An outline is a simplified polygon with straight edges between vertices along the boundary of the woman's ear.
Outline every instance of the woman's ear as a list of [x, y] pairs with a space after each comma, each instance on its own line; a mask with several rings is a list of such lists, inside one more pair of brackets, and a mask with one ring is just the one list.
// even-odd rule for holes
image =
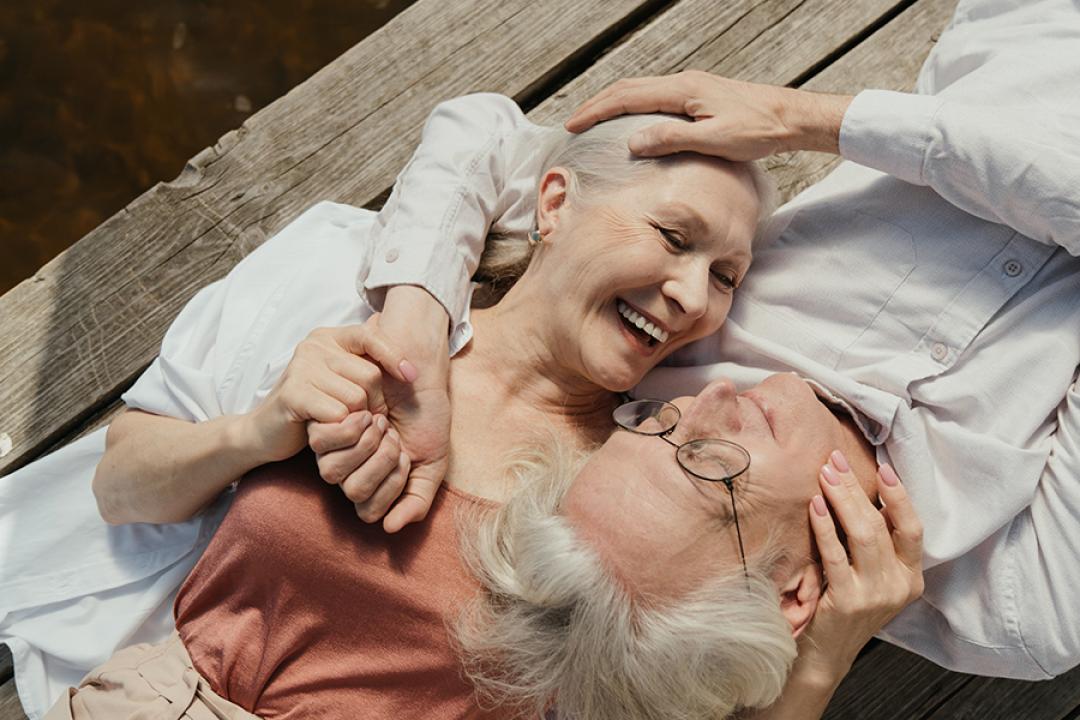
[[553, 167], [547, 171], [541, 179], [538, 190], [537, 207], [537, 226], [541, 234], [546, 236], [557, 228], [560, 214], [564, 212], [567, 205], [567, 192], [570, 181], [570, 171], [561, 167]]
[[791, 573], [785, 582], [780, 585], [779, 590], [781, 602], [781, 610], [791, 626], [793, 637], [797, 638], [806, 628], [813, 618], [823, 591], [823, 575], [820, 565], [816, 562], [811, 561]]

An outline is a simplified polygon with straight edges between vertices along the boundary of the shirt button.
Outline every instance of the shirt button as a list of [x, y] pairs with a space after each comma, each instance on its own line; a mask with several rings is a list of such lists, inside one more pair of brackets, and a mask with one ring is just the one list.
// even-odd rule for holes
[[392, 263], [396, 261], [399, 256], [399, 252], [397, 248], [392, 248], [386, 251], [385, 258], [386, 263]]
[[941, 362], [947, 357], [949, 350], [945, 344], [936, 341], [931, 348], [931, 355], [934, 360]]
[[1015, 277], [1021, 274], [1023, 270], [1023, 266], [1021, 262], [1014, 259], [1010, 259], [1005, 262], [1002, 267], [1005, 274], [1010, 277]]

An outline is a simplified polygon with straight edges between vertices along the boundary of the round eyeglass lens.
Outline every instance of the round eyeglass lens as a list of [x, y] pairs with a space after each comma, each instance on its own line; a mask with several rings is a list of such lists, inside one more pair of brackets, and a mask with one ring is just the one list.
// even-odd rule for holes
[[679, 409], [674, 404], [663, 401], [651, 400], [639, 400], [626, 403], [616, 408], [613, 414], [614, 420], [620, 427], [640, 434], [653, 435], [661, 435], [669, 431], [676, 426], [681, 416]]
[[684, 468], [695, 475], [704, 479], [716, 481], [725, 481], [740, 475], [750, 466], [750, 454], [739, 445], [718, 439], [701, 439], [689, 442], [679, 447], [676, 457]]

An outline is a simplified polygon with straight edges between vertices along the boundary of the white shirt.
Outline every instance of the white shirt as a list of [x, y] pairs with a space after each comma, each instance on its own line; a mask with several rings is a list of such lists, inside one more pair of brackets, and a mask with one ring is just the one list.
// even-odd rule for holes
[[[919, 95], [864, 91], [845, 116], [841, 147], [845, 156], [883, 172], [847, 164], [780, 211], [772, 248], [759, 251], [723, 333], [675, 359], [684, 363], [726, 358], [727, 363], [656, 370], [639, 392], [672, 395], [694, 390], [721, 372], [746, 385], [773, 371], [794, 370], [828, 388], [849, 406], [880, 454], [897, 466], [927, 523], [928, 587], [926, 596], [891, 625], [883, 635], [954, 669], [1038, 679], [1062, 672], [1080, 659], [1080, 619], [1073, 607], [1080, 579], [1071, 561], [1079, 549], [1080, 399], [1072, 385], [1080, 355], [1077, 264], [1060, 246], [1077, 253], [1079, 238], [1077, 131], [1078, 13], [1067, 0], [1017, 3], [965, 0], [920, 74]], [[325, 203], [305, 214], [190, 302], [167, 334], [161, 355], [124, 399], [132, 406], [194, 420], [250, 409], [267, 392], [300, 340], [315, 326], [359, 321], [380, 304], [379, 288], [398, 283], [423, 285], [447, 307], [454, 321], [451, 350], [469, 341], [470, 278], [491, 218], [504, 230], [529, 229], [535, 180], [528, 141], [535, 131], [512, 102], [491, 94], [445, 102], [430, 116], [421, 145], [375, 224], [364, 211]], [[0, 480], [0, 640], [12, 646], [20, 695], [30, 720], [37, 720], [62, 690], [128, 642], [161, 638], [171, 629], [171, 599], [225, 511], [227, 499], [186, 524], [108, 527], [99, 519], [89, 487], [104, 441], [101, 431]]]

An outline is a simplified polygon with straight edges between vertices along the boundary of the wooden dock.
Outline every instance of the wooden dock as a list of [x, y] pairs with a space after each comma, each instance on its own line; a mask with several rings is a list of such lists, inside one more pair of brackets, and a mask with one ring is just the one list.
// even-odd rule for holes
[[[663, 75], [692, 67], [741, 79], [850, 94], [864, 88], [911, 89], [920, 65], [955, 7], [956, 0], [551, 0], [476, 0], [466, 3], [421, 0], [298, 87], [195, 156], [174, 181], [157, 185], [0, 299], [0, 432], [10, 436], [13, 448], [0, 459], [1, 475], [108, 421], [119, 409], [119, 396], [154, 357], [167, 326], [196, 290], [226, 273], [241, 258], [314, 202], [326, 199], [377, 209], [417, 142], [423, 120], [438, 101], [473, 91], [494, 91], [514, 97], [537, 123], [559, 124], [578, 103], [621, 76]], [[974, 677], [948, 672], [895, 647], [875, 642], [862, 656], [830, 706], [828, 718], [1030, 720], [1080, 719], [1080, 671], [1049, 682], [1031, 683]], [[837, 161], [828, 155], [795, 154], [770, 163], [786, 198], [822, 177]], [[23, 719], [13, 685], [10, 656], [0, 648], [0, 720]]]

